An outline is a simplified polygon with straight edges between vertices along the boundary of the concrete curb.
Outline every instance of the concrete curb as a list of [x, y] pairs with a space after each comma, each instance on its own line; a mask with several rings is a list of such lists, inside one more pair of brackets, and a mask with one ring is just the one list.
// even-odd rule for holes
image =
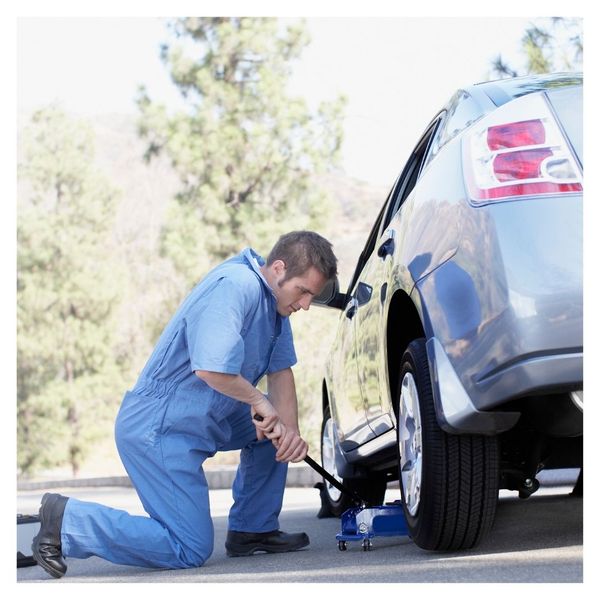
[[[37, 482], [17, 481], [17, 491], [65, 488], [114, 487], [133, 487], [128, 476], [114, 476], [109, 477], [85, 478]], [[553, 470], [541, 471], [537, 477], [541, 485], [547, 487], [556, 487], [575, 484], [580, 469], [557, 469]], [[312, 487], [321, 480], [320, 476], [307, 465], [289, 465], [286, 487]], [[237, 467], [233, 466], [219, 469], [204, 470], [210, 489], [231, 489], [234, 480]]]
[[[48, 481], [17, 481], [17, 491], [26, 491], [46, 489], [69, 488], [110, 487], [133, 487], [128, 476], [114, 476], [110, 477], [82, 478]], [[308, 466], [301, 465], [295, 466], [289, 466], [286, 486], [291, 487], [313, 487], [315, 483], [321, 480], [320, 476]], [[210, 489], [231, 489], [235, 477], [237, 466], [204, 471]]]

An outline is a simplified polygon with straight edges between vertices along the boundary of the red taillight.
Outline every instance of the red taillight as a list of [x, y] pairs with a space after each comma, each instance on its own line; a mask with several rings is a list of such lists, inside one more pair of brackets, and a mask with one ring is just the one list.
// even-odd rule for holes
[[497, 155], [493, 161], [493, 170], [499, 182], [539, 178], [541, 175], [541, 166], [543, 161], [547, 158], [553, 155], [552, 151], [546, 148], [539, 148], [530, 150], [509, 152]]
[[540, 195], [573, 192], [581, 192], [582, 188], [581, 184], [558, 184], [542, 182], [540, 183], [515, 184], [500, 188], [492, 188], [483, 192], [479, 200], [489, 200], [504, 199], [510, 197]]
[[472, 201], [480, 202], [525, 196], [533, 196], [559, 193], [582, 192], [582, 174], [543, 96], [539, 95], [530, 95], [515, 100], [499, 108], [488, 116], [480, 120], [463, 141], [463, 162], [466, 184]]
[[487, 132], [487, 143], [490, 150], [495, 150], [543, 144], [545, 143], [545, 127], [540, 119], [526, 121], [506, 124], [490, 127]]

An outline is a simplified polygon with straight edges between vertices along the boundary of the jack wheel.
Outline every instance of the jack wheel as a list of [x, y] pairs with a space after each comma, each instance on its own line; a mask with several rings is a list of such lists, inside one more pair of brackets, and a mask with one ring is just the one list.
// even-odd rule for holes
[[346, 541], [339, 541], [338, 544], [338, 549], [341, 551], [346, 551], [347, 549], [347, 545]]

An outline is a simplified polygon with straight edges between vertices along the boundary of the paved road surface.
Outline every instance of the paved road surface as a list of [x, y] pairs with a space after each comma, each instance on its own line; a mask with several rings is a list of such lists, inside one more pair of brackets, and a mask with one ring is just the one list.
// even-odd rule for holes
[[[62, 580], [53, 580], [39, 566], [17, 569], [17, 582], [49, 582], [60, 585], [76, 582], [258, 582], [314, 582], [318, 583], [371, 582], [583, 582], [583, 499], [569, 496], [572, 487], [544, 487], [528, 501], [520, 501], [513, 492], [501, 492], [496, 519], [491, 535], [475, 550], [441, 554], [423, 551], [406, 538], [375, 538], [372, 552], [363, 552], [359, 543], [350, 543], [347, 552], [339, 552], [335, 538], [340, 526], [339, 519], [316, 519], [319, 501], [317, 489], [293, 488], [286, 490], [280, 528], [287, 531], [307, 531], [311, 540], [310, 547], [300, 552], [275, 555], [262, 554], [243, 558], [227, 558], [224, 545], [231, 495], [229, 490], [211, 491], [211, 504], [215, 527], [215, 552], [202, 568], [175, 571], [147, 569], [116, 565], [96, 557], [84, 560], [67, 559], [68, 573]], [[128, 488], [88, 488], [72, 490], [72, 495], [84, 500], [93, 500], [138, 514], [144, 514], [134, 491]], [[42, 491], [18, 493], [17, 510], [23, 513], [36, 513]], [[392, 483], [385, 499], [390, 502], [398, 497], [397, 483]], [[61, 490], [68, 496], [70, 490]]]

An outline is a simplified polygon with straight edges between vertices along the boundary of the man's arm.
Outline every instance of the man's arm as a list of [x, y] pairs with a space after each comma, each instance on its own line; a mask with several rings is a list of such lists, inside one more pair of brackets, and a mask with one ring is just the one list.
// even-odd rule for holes
[[294, 377], [291, 367], [267, 375], [268, 395], [270, 401], [277, 411], [286, 428], [286, 433], [278, 442], [276, 459], [285, 462], [298, 462], [304, 459], [308, 451], [308, 444], [300, 437], [298, 419], [298, 407]]
[[234, 375], [209, 371], [198, 370], [194, 373], [212, 388], [221, 393], [235, 399], [251, 405], [252, 415], [257, 414], [263, 416], [263, 421], [253, 421], [257, 429], [258, 439], [269, 438], [277, 449], [276, 460], [283, 462], [298, 462], [304, 459], [308, 451], [308, 446], [299, 434], [295, 385], [292, 370], [290, 368], [267, 375], [269, 400], [248, 381], [240, 375]]
[[220, 393], [239, 401], [250, 404], [252, 415], [258, 414], [264, 417], [262, 421], [253, 421], [257, 429], [258, 439], [269, 438], [276, 444], [276, 440], [284, 434], [285, 427], [277, 411], [267, 398], [247, 380], [243, 376], [202, 370], [198, 370], [194, 373], [208, 385]]
[[298, 410], [294, 376], [291, 368], [287, 368], [267, 375], [267, 386], [269, 399], [276, 409], [285, 425], [299, 431], [298, 418]]

